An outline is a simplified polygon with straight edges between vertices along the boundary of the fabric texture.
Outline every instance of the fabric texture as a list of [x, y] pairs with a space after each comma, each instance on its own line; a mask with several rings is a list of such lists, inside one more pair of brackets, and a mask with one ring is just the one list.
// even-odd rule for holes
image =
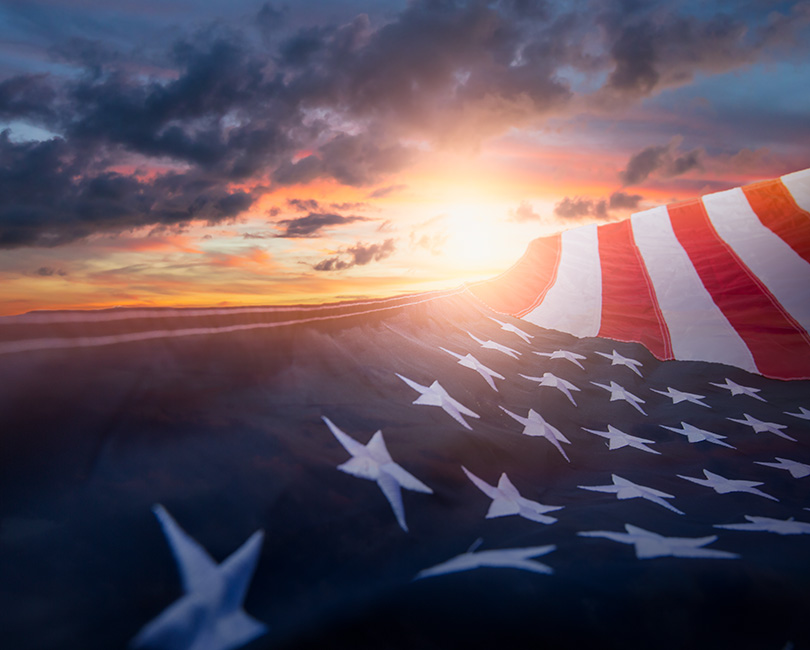
[[[533, 242], [522, 260], [496, 280], [446, 291], [330, 305], [217, 309], [127, 309], [29, 314], [0, 320], [0, 646], [22, 650], [342, 648], [810, 648], [810, 383], [802, 316], [793, 309], [810, 286], [799, 276], [771, 277], [750, 257], [781, 249], [775, 268], [804, 268], [808, 228], [804, 173], [735, 192]], [[716, 222], [739, 206], [741, 193], [760, 223], [728, 242]], [[572, 313], [554, 316], [557, 330], [541, 326], [546, 299]], [[578, 277], [575, 260], [588, 258], [586, 268], [600, 270]], [[588, 282], [579, 304], [576, 283]]]

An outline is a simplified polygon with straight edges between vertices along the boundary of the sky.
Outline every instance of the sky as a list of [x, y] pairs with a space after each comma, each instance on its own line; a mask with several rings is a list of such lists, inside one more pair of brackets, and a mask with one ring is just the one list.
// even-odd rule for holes
[[119, 306], [213, 306], [312, 303], [446, 288], [498, 274], [518, 260], [532, 239], [583, 224], [622, 219], [634, 212], [810, 167], [810, 3], [764, 0], [664, 1], [660, 0], [494, 1], [297, 0], [288, 4], [223, 0], [0, 0], [0, 316], [44, 309], [95, 309]]

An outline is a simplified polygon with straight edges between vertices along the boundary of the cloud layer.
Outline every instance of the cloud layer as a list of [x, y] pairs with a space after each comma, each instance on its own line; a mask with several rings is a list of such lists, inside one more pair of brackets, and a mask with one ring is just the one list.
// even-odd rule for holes
[[555, 206], [554, 211], [555, 216], [565, 220], [575, 220], [589, 217], [599, 219], [607, 219], [610, 215], [610, 211], [618, 210], [622, 211], [637, 210], [643, 197], [639, 195], [617, 191], [612, 193], [608, 199], [602, 199], [598, 200], [585, 197], [566, 197]]
[[336, 271], [348, 269], [357, 266], [364, 266], [373, 261], [380, 261], [392, 255], [396, 251], [395, 239], [389, 238], [378, 244], [367, 244], [359, 242], [352, 246], [340, 250], [338, 254], [324, 259], [313, 266], [316, 271]]
[[[516, 127], [538, 127], [549, 117], [569, 117], [583, 111], [610, 113], [703, 75], [732, 70], [765, 56], [807, 58], [810, 12], [803, 2], [784, 2], [772, 8], [760, 4], [706, 3], [552, 3], [522, 0], [479, 1], [417, 0], [389, 18], [373, 20], [364, 14], [333, 23], [292, 24], [284, 11], [267, 3], [248, 20], [219, 21], [193, 30], [167, 30], [173, 37], [139, 50], [100, 29], [89, 37], [44, 26], [52, 72], [15, 72], [0, 79], [0, 120], [45, 129], [55, 137], [40, 142], [0, 135], [0, 247], [55, 246], [100, 232], [119, 232], [135, 228], [177, 226], [200, 220], [214, 223], [244, 215], [265, 191], [324, 180], [355, 187], [368, 187], [372, 199], [403, 189], [395, 176], [429, 148], [452, 147], [475, 148], [481, 141]], [[700, 165], [701, 151], [678, 152], [674, 143], [644, 148], [630, 160], [620, 179], [629, 187], [655, 173], [675, 176]], [[307, 215], [280, 221], [283, 237], [303, 237], [362, 218], [341, 216], [338, 209], [307, 209]], [[557, 208], [560, 216], [600, 215], [613, 205], [585, 205], [568, 198]], [[368, 245], [346, 250], [331, 266], [363, 264]], [[371, 256], [391, 254], [385, 242]], [[108, 26], [114, 35], [125, 32], [121, 24]], [[43, 11], [35, 5], [27, 20]]]

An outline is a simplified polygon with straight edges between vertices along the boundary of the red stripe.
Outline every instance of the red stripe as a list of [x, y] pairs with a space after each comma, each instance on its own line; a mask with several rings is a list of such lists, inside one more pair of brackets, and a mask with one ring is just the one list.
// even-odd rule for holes
[[472, 293], [494, 311], [520, 317], [532, 309], [541, 302], [555, 280], [561, 252], [561, 235], [557, 234], [532, 241], [523, 257], [510, 269], [496, 278], [471, 285], [469, 288]]
[[760, 372], [767, 376], [785, 379], [804, 378], [810, 376], [810, 338], [785, 311], [762, 283], [719, 236], [712, 225], [702, 202], [696, 200], [668, 207], [674, 232], [687, 253], [703, 284], [717, 305], [749, 348]]
[[602, 273], [602, 301], [601, 326], [598, 336], [623, 341], [641, 343], [659, 359], [666, 360], [673, 358], [669, 332], [662, 315], [649, 277], [633, 238], [630, 219], [624, 221], [598, 226], [599, 251]]
[[780, 179], [776, 179], [753, 184], [742, 188], [749, 203], [761, 222], [783, 240], [806, 261], [810, 263], [810, 214], [798, 206], [790, 193]]

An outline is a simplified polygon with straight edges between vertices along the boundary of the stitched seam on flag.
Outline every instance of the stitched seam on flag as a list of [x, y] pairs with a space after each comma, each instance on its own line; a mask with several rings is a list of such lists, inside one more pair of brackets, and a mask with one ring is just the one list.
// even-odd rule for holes
[[59, 320], [55, 319], [56, 313], [37, 313], [0, 317], [0, 325], [35, 324], [44, 323], [48, 324], [86, 322], [99, 322], [157, 318], [182, 318], [215, 315], [237, 315], [244, 314], [339, 309], [404, 300], [420, 296], [443, 293], [450, 295], [459, 288], [445, 289], [371, 300], [296, 306], [280, 305], [245, 307], [177, 310], [169, 308], [164, 311], [160, 308], [153, 310], [134, 309], [120, 312], [98, 313], [92, 311], [70, 312], [58, 315]]
[[535, 309], [541, 304], [556, 281], [560, 264], [562, 253], [562, 240], [557, 248], [555, 261], [553, 271], [549, 280], [546, 286], [538, 295], [534, 302], [527, 308], [516, 313], [515, 315], [517, 318], [521, 318]]
[[205, 328], [190, 328], [179, 330], [156, 330], [125, 334], [121, 334], [92, 337], [81, 337], [45, 338], [13, 341], [0, 344], [0, 355], [39, 350], [49, 350], [73, 347], [92, 347], [165, 338], [179, 338], [189, 336], [208, 335], [258, 329], [266, 329], [366, 315], [407, 307], [457, 295], [466, 291], [465, 287], [460, 287], [450, 293], [383, 308], [359, 311], [343, 314], [339, 314], [265, 323], [255, 323]]
[[651, 278], [648, 271], [635, 240], [635, 236], [632, 227], [629, 229], [632, 242], [632, 249], [642, 271], [642, 276], [648, 291], [658, 323], [664, 346], [665, 360], [675, 359], [672, 347], [671, 336], [653, 286]]
[[701, 198], [700, 205], [702, 214], [705, 221], [715, 238], [727, 252], [737, 265], [742, 270], [782, 316], [790, 323], [805, 342], [810, 346], [810, 337], [801, 325], [796, 320], [771, 293], [760, 279], [742, 260], [725, 240], [718, 233], [708, 215], [705, 204]]

